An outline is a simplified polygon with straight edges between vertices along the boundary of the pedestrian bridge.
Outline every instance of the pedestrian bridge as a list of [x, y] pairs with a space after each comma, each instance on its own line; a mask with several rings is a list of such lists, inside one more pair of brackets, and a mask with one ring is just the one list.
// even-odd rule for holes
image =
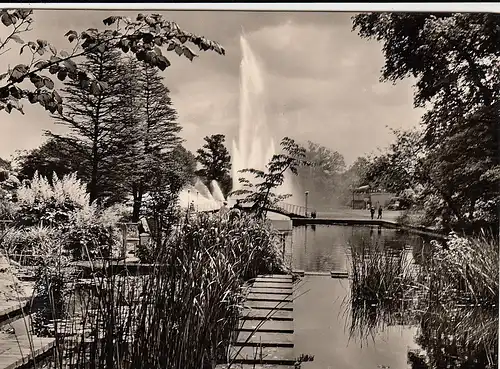
[[[279, 203], [271, 207], [265, 209], [266, 211], [274, 213], [279, 214], [292, 218], [306, 218], [311, 217], [311, 213], [316, 211], [312, 208], [283, 202], [279, 202]], [[252, 206], [250, 205], [240, 205], [240, 210], [247, 211], [251, 210]], [[200, 211], [209, 212], [215, 212], [220, 209], [202, 209], [204, 210], [199, 209]]]

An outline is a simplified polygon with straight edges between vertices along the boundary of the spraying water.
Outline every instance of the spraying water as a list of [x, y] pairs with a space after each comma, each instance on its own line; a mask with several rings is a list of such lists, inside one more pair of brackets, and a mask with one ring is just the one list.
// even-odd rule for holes
[[[240, 42], [242, 57], [240, 68], [239, 132], [238, 140], [232, 142], [232, 167], [233, 191], [242, 188], [238, 178], [245, 178], [254, 182], [254, 177], [238, 172], [243, 169], [250, 168], [266, 171], [266, 165], [276, 153], [276, 146], [271, 133], [267, 127], [266, 110], [267, 98], [263, 75], [263, 70], [248, 42], [244, 35], [240, 35]], [[206, 208], [210, 210], [220, 208], [224, 197], [219, 185], [216, 181], [211, 182], [211, 192], [199, 181], [193, 188], [187, 187], [180, 193], [180, 200], [181, 206], [188, 206], [190, 202], [197, 204], [199, 209]], [[294, 190], [292, 179], [286, 172], [284, 183], [277, 191], [281, 194], [292, 194], [292, 198], [285, 200], [290, 203], [298, 203], [298, 197]], [[236, 199], [228, 199], [232, 204]]]
[[[246, 168], [252, 168], [265, 171], [265, 167], [276, 152], [274, 140], [267, 126], [266, 115], [266, 103], [268, 99], [266, 92], [263, 75], [263, 70], [248, 42], [244, 35], [240, 35], [240, 42], [242, 57], [240, 68], [240, 120], [238, 141], [233, 141], [232, 150], [232, 168], [233, 190], [242, 189], [238, 178], [246, 178], [252, 181], [254, 177], [238, 172]], [[292, 198], [287, 199], [287, 202], [296, 202], [293, 185], [290, 176], [286, 173], [284, 184], [277, 190], [283, 194], [292, 194]]]

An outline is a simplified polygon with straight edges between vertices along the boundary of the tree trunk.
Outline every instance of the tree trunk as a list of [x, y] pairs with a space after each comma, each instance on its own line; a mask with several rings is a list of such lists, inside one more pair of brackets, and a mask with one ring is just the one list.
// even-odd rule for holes
[[142, 183], [139, 183], [133, 190], [133, 205], [132, 222], [138, 222], [140, 217], [140, 213], [142, 205], [143, 192], [143, 187]]

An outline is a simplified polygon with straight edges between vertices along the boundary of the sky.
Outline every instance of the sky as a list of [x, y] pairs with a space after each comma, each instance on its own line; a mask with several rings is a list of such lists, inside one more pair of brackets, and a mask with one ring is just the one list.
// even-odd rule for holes
[[[265, 85], [266, 103], [266, 122], [276, 141], [287, 135], [304, 144], [309, 140], [341, 153], [348, 166], [359, 156], [376, 152], [394, 140], [389, 128], [405, 129], [417, 126], [424, 111], [413, 108], [413, 80], [404, 80], [394, 85], [389, 82], [379, 82], [380, 72], [384, 61], [381, 46], [377, 41], [361, 39], [352, 29], [351, 13], [196, 11], [163, 11], [164, 18], [177, 22], [182, 29], [218, 42], [226, 49], [226, 56], [221, 56], [213, 52], [202, 52], [191, 62], [174, 54], [170, 55], [171, 65], [163, 74], [176, 110], [186, 147], [194, 151], [202, 145], [204, 136], [220, 133], [227, 135], [229, 150], [232, 141], [238, 135], [239, 113], [240, 64], [241, 60], [240, 37], [243, 30], [251, 48], [258, 58]], [[43, 143], [45, 129], [64, 133], [65, 127], [55, 124], [43, 107], [25, 102], [25, 114], [0, 112], [0, 157], [8, 159], [18, 150], [32, 149]], [[112, 14], [134, 17], [139, 11], [55, 10], [35, 10], [33, 30], [22, 38], [26, 40], [46, 39], [59, 49], [69, 49], [70, 45], [63, 35], [70, 29], [81, 31], [92, 27], [104, 30], [102, 20]], [[4, 67], [13, 66], [25, 60], [18, 50], [20, 45], [12, 43], [12, 50], [0, 56]], [[0, 39], [5, 39], [6, 31], [4, 26], [0, 33]], [[158, 13], [149, 9], [141, 13]]]

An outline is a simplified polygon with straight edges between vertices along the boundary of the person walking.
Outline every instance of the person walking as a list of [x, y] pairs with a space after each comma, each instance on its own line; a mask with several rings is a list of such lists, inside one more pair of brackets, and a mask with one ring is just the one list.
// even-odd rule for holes
[[372, 205], [370, 209], [371, 219], [374, 219], [375, 209]]
[[382, 214], [383, 210], [382, 206], [379, 206], [378, 211], [378, 215], [377, 219], [382, 219]]

